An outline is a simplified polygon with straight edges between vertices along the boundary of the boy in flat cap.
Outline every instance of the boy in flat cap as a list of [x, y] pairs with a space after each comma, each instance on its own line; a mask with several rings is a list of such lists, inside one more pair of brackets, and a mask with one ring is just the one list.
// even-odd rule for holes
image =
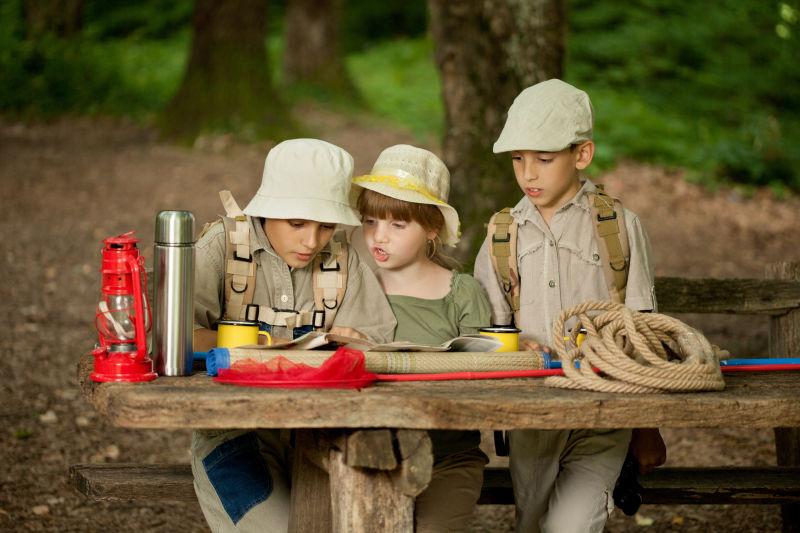
[[[550, 351], [552, 324], [561, 310], [589, 300], [615, 300], [637, 311], [655, 311], [654, 278], [647, 235], [638, 217], [579, 174], [592, 160], [596, 146], [592, 140], [593, 112], [588, 94], [556, 78], [522, 90], [510, 108], [504, 128], [494, 146], [494, 153], [510, 152], [515, 178], [524, 195], [515, 207], [497, 213], [490, 223], [489, 233], [475, 262], [475, 276], [490, 296], [493, 324], [515, 324], [521, 331], [521, 346], [525, 349]], [[510, 465], [516, 504], [516, 530], [522, 532], [601, 532], [614, 505], [612, 491], [629, 447], [644, 471], [664, 462], [667, 453], [657, 429], [635, 430], [633, 441], [630, 429], [608, 430], [516, 430], [509, 433]]]

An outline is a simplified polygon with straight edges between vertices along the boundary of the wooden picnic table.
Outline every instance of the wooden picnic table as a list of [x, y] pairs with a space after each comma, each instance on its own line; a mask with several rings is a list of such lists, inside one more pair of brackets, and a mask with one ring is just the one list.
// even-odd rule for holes
[[[141, 384], [93, 383], [88, 379], [92, 357], [83, 355], [79, 369], [82, 390], [97, 410], [115, 425], [132, 428], [295, 428], [295, 459], [292, 475], [292, 507], [290, 531], [413, 531], [413, 500], [429, 481], [432, 460], [427, 429], [457, 429], [693, 427], [726, 427], [775, 428], [778, 465], [792, 466], [800, 463], [800, 373], [727, 374], [725, 390], [717, 392], [659, 394], [611, 394], [547, 388], [541, 379], [380, 383], [362, 390], [249, 388], [218, 384], [201, 372], [182, 378], [163, 378]], [[737, 280], [657, 278], [656, 290], [661, 312], [758, 314], [770, 316], [770, 357], [797, 356], [800, 351], [800, 263], [783, 263], [768, 266], [766, 280]], [[784, 531], [799, 531], [800, 505], [783, 505]]]
[[364, 389], [286, 389], [245, 387], [219, 384], [201, 371], [189, 377], [161, 378], [151, 382], [138, 384], [83, 382], [84, 391], [96, 409], [115, 425], [123, 427], [176, 429], [183, 428], [388, 428], [415, 429], [623, 428], [646, 427], [746, 427], [763, 428], [800, 426], [800, 373], [783, 372], [725, 375], [726, 389], [718, 392], [654, 394], [615, 394], [547, 388], [541, 378], [491, 380], [379, 383]]
[[295, 464], [293, 470], [293, 531], [413, 530], [413, 499], [427, 484], [431, 469], [430, 444], [424, 429], [467, 429], [677, 427], [773, 427], [800, 426], [800, 373], [727, 374], [725, 391], [715, 392], [635, 395], [573, 391], [545, 387], [541, 378], [494, 380], [380, 383], [362, 390], [253, 388], [219, 384], [200, 371], [189, 377], [163, 378], [140, 384], [109, 383], [97, 384], [88, 380], [92, 360], [87, 354], [81, 362], [82, 389], [99, 413], [118, 426], [132, 428], [289, 428], [297, 430]]

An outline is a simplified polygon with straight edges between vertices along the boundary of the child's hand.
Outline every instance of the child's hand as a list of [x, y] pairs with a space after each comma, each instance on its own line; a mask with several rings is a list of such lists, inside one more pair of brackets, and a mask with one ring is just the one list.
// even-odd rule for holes
[[367, 340], [366, 336], [358, 331], [352, 328], [346, 327], [341, 327], [335, 326], [330, 329], [329, 333], [345, 337]]
[[539, 343], [529, 339], [520, 339], [520, 346], [521, 350], [526, 351], [532, 351], [552, 353], [552, 348], [544, 344]]
[[666, 446], [657, 428], [638, 428], [633, 430], [631, 441], [629, 447], [629, 451], [636, 459], [639, 466], [639, 473], [642, 474], [646, 473], [665, 463], [667, 455]]

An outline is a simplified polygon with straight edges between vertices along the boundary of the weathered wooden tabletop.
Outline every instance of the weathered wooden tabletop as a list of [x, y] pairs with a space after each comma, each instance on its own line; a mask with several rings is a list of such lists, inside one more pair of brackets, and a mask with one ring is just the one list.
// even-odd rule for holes
[[96, 384], [88, 380], [92, 360], [87, 354], [80, 363], [81, 387], [94, 406], [115, 425], [134, 428], [228, 428], [232, 427], [315, 428], [355, 428], [462, 429], [659, 427], [777, 427], [800, 426], [800, 373], [782, 372], [726, 375], [726, 390], [719, 392], [640, 395], [585, 392], [547, 388], [541, 378], [529, 379], [389, 383], [378, 383], [362, 390], [253, 388], [219, 384], [199, 371], [190, 377], [161, 378], [149, 383], [127, 384], [108, 383]]

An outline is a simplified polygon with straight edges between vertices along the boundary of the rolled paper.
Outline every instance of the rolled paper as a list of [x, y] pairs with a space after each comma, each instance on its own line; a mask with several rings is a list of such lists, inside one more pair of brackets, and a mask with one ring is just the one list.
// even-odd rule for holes
[[[385, 374], [427, 374], [453, 372], [474, 372], [545, 369], [545, 358], [542, 353], [529, 351], [523, 352], [412, 352], [365, 352], [366, 369], [371, 372]], [[238, 361], [251, 360], [258, 362], [265, 362], [279, 355], [297, 363], [318, 367], [332, 354], [334, 350], [265, 350], [254, 348], [230, 348], [226, 349], [214, 348], [209, 353], [206, 363], [208, 375], [215, 376], [220, 368], [229, 368]]]

